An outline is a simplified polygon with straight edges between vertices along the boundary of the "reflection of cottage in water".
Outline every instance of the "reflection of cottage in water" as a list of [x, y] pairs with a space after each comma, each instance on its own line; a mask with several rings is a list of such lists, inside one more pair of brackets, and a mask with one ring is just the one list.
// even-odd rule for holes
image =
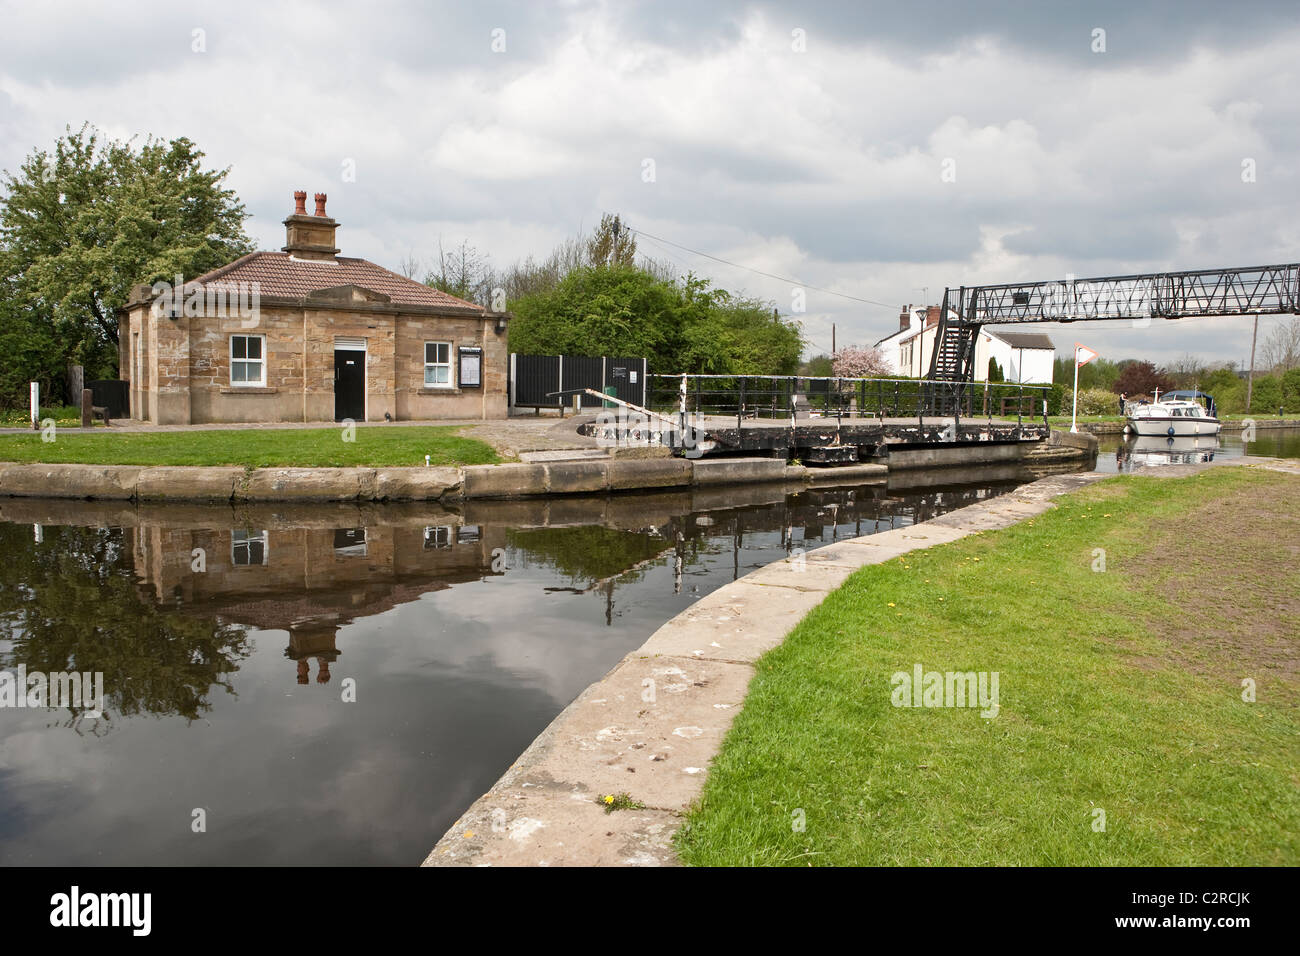
[[[331, 681], [330, 667], [341, 655], [336, 639], [341, 626], [415, 600], [423, 594], [492, 575], [493, 549], [505, 545], [505, 530], [459, 524], [451, 515], [440, 516], [447, 523], [336, 527], [324, 516], [290, 526], [270, 512], [241, 515], [252, 527], [208, 530], [152, 524], [131, 529], [137, 575], [157, 602], [178, 604], [188, 611], [262, 629], [289, 632], [285, 656], [296, 664], [298, 684], [309, 684], [312, 659], [316, 660], [316, 683]], [[335, 520], [357, 515], [341, 510]]]

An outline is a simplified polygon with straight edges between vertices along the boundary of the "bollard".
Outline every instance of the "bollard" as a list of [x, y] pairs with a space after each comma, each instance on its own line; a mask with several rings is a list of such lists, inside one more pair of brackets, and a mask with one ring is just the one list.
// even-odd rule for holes
[[91, 389], [83, 389], [81, 395], [81, 428], [89, 428], [93, 427], [93, 393]]

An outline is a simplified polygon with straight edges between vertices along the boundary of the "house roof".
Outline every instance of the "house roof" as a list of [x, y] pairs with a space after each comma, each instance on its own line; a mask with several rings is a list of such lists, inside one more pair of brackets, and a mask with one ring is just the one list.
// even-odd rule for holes
[[388, 270], [370, 261], [357, 258], [337, 257], [331, 260], [300, 259], [287, 253], [265, 251], [252, 253], [186, 283], [187, 288], [191, 286], [226, 288], [235, 291], [239, 283], [257, 283], [258, 293], [262, 297], [301, 299], [319, 291], [346, 286], [355, 286], [382, 294], [393, 304], [425, 307], [454, 312], [485, 313], [484, 308]]
[[986, 327], [986, 331], [995, 336], [1014, 348], [1021, 349], [1037, 349], [1054, 350], [1055, 346], [1048, 335], [1040, 333], [1014, 333], [991, 330]]

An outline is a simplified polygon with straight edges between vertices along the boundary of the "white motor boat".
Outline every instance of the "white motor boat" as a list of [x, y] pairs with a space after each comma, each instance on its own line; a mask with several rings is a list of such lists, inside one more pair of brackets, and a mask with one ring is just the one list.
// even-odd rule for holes
[[1212, 461], [1220, 446], [1218, 437], [1206, 435], [1190, 437], [1142, 436], [1131, 438], [1117, 450], [1117, 463], [1122, 470], [1145, 466], [1149, 467], [1172, 464], [1192, 464]]
[[1217, 436], [1222, 428], [1219, 419], [1197, 401], [1180, 398], [1160, 400], [1158, 390], [1152, 403], [1132, 405], [1127, 411], [1127, 428], [1140, 436], [1159, 436], [1173, 438], [1204, 436]]

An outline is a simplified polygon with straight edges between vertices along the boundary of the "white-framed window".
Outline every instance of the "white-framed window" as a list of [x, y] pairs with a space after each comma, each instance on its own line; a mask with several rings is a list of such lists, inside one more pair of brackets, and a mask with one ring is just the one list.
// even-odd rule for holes
[[246, 335], [239, 334], [231, 336], [230, 345], [231, 354], [230, 379], [232, 386], [264, 386], [266, 382], [265, 344], [263, 335]]
[[425, 550], [450, 548], [453, 544], [453, 528], [449, 526], [429, 526], [424, 529], [424, 537], [423, 546]]
[[260, 531], [242, 530], [233, 530], [231, 534], [231, 559], [234, 566], [266, 565], [267, 561], [268, 543], [268, 533], [265, 529]]
[[424, 346], [424, 387], [439, 388], [448, 388], [455, 387], [452, 372], [452, 347], [450, 342], [426, 342]]
[[344, 557], [367, 556], [367, 533], [365, 528], [357, 528], [355, 529], [335, 529], [334, 534], [334, 550], [337, 557]]

